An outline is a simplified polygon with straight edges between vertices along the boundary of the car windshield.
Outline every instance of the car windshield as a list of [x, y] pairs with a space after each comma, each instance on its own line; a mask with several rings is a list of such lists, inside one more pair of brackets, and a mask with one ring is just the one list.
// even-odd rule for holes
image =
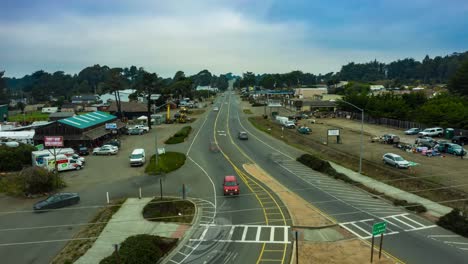
[[131, 157], [131, 159], [138, 159], [142, 158], [142, 154], [132, 154]]
[[227, 181], [229, 182], [225, 182], [225, 186], [236, 186], [237, 184], [236, 183], [232, 181]]
[[402, 157], [398, 156], [394, 157], [394, 160], [397, 161], [404, 161], [404, 159]]
[[59, 199], [59, 197], [54, 195], [55, 196], [52, 196], [48, 197], [45, 201], [49, 203], [52, 202], [53, 202]]

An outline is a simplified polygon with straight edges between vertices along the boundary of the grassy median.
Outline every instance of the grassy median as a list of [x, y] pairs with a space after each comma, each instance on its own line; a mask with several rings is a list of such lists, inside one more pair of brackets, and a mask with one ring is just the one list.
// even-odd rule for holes
[[186, 126], [184, 127], [171, 137], [165, 141], [165, 144], [176, 144], [184, 142], [190, 133], [192, 129], [192, 127], [190, 126]]
[[167, 152], [158, 156], [158, 160], [156, 163], [155, 155], [152, 156], [150, 160], [145, 169], [145, 173], [152, 175], [158, 175], [162, 173], [168, 173], [177, 169], [184, 165], [186, 158], [184, 154], [177, 152]]

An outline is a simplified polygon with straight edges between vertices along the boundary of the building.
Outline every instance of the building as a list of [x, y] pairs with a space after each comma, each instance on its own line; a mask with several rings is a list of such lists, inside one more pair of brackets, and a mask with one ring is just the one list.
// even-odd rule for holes
[[295, 89], [294, 96], [301, 99], [320, 99], [322, 95], [326, 94], [328, 93], [328, 89], [326, 87], [322, 87], [320, 88], [299, 88]]
[[[63, 138], [65, 147], [76, 147], [80, 145], [91, 147], [100, 146], [104, 141], [121, 132], [122, 128], [124, 128], [125, 124], [117, 120], [117, 117], [104, 112], [97, 111], [95, 112], [89, 113], [58, 120], [47, 125], [36, 128], [34, 138], [34, 142], [41, 145], [44, 141], [44, 136], [62, 136]], [[118, 128], [115, 130], [106, 130], [106, 123], [115, 123]]]
[[209, 86], [210, 85], [206, 86], [200, 86], [199, 84], [196, 88], [196, 91], [205, 91], [218, 92], [218, 88]]
[[50, 122], [51, 121], [55, 121], [66, 118], [72, 117], [76, 114], [73, 112], [54, 112], [56, 113], [51, 113], [48, 118]]
[[74, 104], [89, 104], [97, 102], [99, 99], [99, 97], [95, 95], [89, 94], [87, 95], [80, 95], [72, 96], [71, 103]]
[[118, 113], [118, 110], [117, 105], [115, 101], [112, 101], [108, 109], [109, 113], [110, 113], [120, 118], [128, 119], [129, 120], [137, 118], [143, 115], [147, 115], [148, 111], [147, 109], [147, 105], [139, 102], [134, 101], [128, 102], [121, 102], [121, 106], [122, 116]]
[[35, 104], [31, 105], [26, 105], [24, 109], [24, 112], [28, 113], [29, 112], [33, 112], [41, 110], [45, 105], [46, 104]]
[[65, 103], [63, 104], [62, 104], [61, 108], [61, 112], [69, 112], [76, 113], [74, 112], [78, 109], [76, 109], [76, 105], [71, 103]]
[[31, 130], [27, 131], [0, 131], [0, 141], [2, 142], [15, 141], [20, 143], [33, 145], [33, 139], [35, 132], [34, 130]]
[[385, 87], [382, 85], [370, 85], [370, 90], [373, 91], [380, 91], [385, 90]]

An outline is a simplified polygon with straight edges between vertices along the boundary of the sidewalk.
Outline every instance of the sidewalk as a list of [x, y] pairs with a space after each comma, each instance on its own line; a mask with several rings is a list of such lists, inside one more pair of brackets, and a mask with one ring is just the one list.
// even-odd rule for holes
[[394, 198], [408, 201], [410, 203], [417, 203], [421, 204], [426, 207], [429, 213], [437, 217], [440, 217], [452, 211], [452, 208], [445, 206], [421, 197], [407, 192], [365, 176], [344, 167], [329, 161], [332, 167], [338, 172], [342, 173], [346, 175], [353, 180], [358, 182], [370, 188], [374, 189], [379, 192]]
[[148, 221], [143, 218], [142, 211], [145, 205], [154, 198], [144, 198], [140, 199], [136, 198], [128, 198], [118, 211], [113, 216], [91, 248], [74, 263], [79, 264], [86, 264], [97, 263], [104, 258], [112, 254], [114, 250], [114, 245], [122, 243], [127, 237], [139, 234], [147, 234], [175, 238], [181, 238], [189, 226], [185, 225], [171, 223], [155, 222]]

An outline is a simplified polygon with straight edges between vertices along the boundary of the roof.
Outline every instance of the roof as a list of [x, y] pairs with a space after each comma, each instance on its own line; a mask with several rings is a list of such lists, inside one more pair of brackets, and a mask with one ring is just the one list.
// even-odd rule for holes
[[112, 115], [109, 114], [104, 112], [96, 111], [97, 112], [93, 112], [63, 119], [57, 121], [57, 122], [71, 126], [81, 129], [87, 128], [92, 126], [116, 119], [116, 116]]
[[60, 117], [70, 117], [74, 116], [74, 113], [72, 112], [54, 112], [56, 113], [51, 113], [49, 116], [49, 118]]
[[[121, 110], [124, 112], [147, 112], [147, 105], [139, 102], [132, 101], [130, 102], [121, 102]], [[112, 101], [110, 106], [108, 110], [110, 112], [117, 112], [117, 106], [115, 101]]]
[[72, 96], [72, 101], [95, 101], [97, 100], [97, 96], [95, 95], [90, 94], [86, 94], [84, 95], [80, 95]]
[[236, 180], [235, 176], [225, 176], [224, 179], [226, 181], [235, 181]]

